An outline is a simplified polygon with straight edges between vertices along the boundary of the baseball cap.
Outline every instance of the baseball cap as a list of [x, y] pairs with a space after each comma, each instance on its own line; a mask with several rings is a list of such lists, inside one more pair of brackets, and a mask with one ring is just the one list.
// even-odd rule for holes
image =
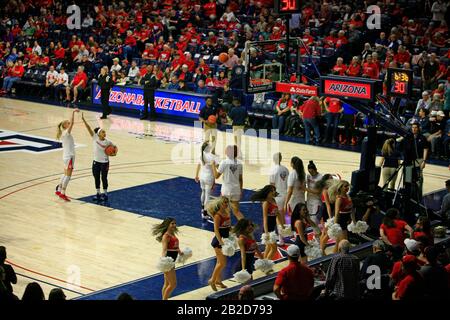
[[296, 245], [291, 245], [287, 248], [287, 252], [290, 257], [298, 257], [300, 254], [300, 250], [298, 246]]
[[413, 252], [419, 250], [419, 245], [421, 244], [417, 241], [413, 239], [406, 239], [405, 238], [404, 243], [408, 251]]

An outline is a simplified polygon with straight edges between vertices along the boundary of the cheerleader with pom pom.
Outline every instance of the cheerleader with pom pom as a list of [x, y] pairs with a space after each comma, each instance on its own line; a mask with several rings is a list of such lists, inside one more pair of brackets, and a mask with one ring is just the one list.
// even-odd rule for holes
[[231, 218], [228, 198], [222, 196], [210, 202], [207, 207], [207, 211], [213, 219], [214, 223], [214, 231], [215, 235], [211, 243], [211, 245], [215, 251], [217, 262], [211, 277], [208, 281], [208, 283], [214, 291], [217, 291], [217, 286], [224, 288], [228, 288], [222, 282], [222, 271], [226, 266], [227, 260], [222, 250], [222, 246], [224, 246], [224, 239], [229, 238], [231, 226]]
[[[278, 152], [273, 155], [274, 165], [271, 170], [270, 179], [270, 184], [274, 186], [278, 194], [275, 198], [280, 213], [279, 215], [280, 219], [279, 224], [281, 225], [285, 225], [285, 216], [284, 205], [287, 193], [287, 178], [289, 175], [289, 170], [285, 166], [281, 165], [282, 157], [282, 153]], [[284, 246], [284, 240], [283, 235], [279, 232], [279, 244]]]
[[295, 231], [296, 236], [295, 239], [295, 245], [297, 245], [300, 250], [300, 255], [302, 263], [307, 263], [308, 259], [304, 248], [310, 245], [307, 238], [306, 229], [310, 226], [317, 231], [318, 227], [313, 220], [312, 221], [309, 215], [307, 207], [305, 203], [298, 203], [294, 209], [291, 219], [291, 227], [293, 231]]
[[334, 180], [332, 174], [325, 174], [322, 178], [315, 186], [321, 191], [321, 199], [322, 203], [319, 209], [320, 220], [323, 227], [320, 239], [320, 248], [322, 256], [326, 256], [325, 249], [329, 239], [326, 221], [334, 216], [334, 213], [332, 209], [332, 205], [335, 204], [331, 202], [328, 193], [328, 188], [335, 183], [337, 183], [337, 180]]
[[267, 185], [262, 189], [257, 191], [250, 197], [251, 201], [261, 201], [262, 203], [263, 215], [264, 235], [266, 239], [265, 244], [264, 258], [270, 260], [271, 260], [277, 251], [276, 237], [273, 242], [269, 234], [273, 232], [277, 229], [277, 220], [281, 221], [280, 215], [277, 204], [275, 200], [277, 193], [275, 187], [272, 185]]
[[[179, 232], [178, 231], [176, 221], [174, 218], [169, 217], [164, 219], [162, 223], [154, 226], [152, 232], [153, 235], [156, 236], [157, 241], [162, 243], [162, 257], [168, 257], [172, 258], [175, 263], [179, 254], [183, 256], [183, 252], [179, 248], [179, 241], [175, 234]], [[164, 284], [162, 290], [162, 299], [167, 300], [177, 285], [177, 282], [175, 269], [174, 267], [168, 271], [164, 272]]]
[[255, 258], [255, 251], [259, 259], [263, 259], [262, 255], [258, 248], [253, 234], [255, 225], [251, 220], [245, 219], [240, 219], [234, 227], [232, 232], [236, 234], [239, 238], [238, 242], [241, 252], [241, 264], [242, 270], [246, 270], [251, 276], [255, 268], [254, 269]]
[[341, 179], [338, 183], [334, 184], [328, 189], [328, 193], [331, 201], [335, 203], [334, 208], [334, 222], [340, 226], [342, 230], [336, 240], [336, 244], [334, 249], [334, 253], [338, 253], [338, 245], [340, 241], [345, 239], [348, 240], [348, 234], [347, 227], [350, 222], [356, 223], [353, 204], [351, 199], [348, 194], [350, 186], [349, 182]]

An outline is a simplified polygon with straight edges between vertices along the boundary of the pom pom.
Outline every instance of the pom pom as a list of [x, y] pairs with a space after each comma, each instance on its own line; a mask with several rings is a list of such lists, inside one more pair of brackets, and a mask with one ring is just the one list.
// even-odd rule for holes
[[159, 271], [163, 272], [167, 272], [171, 270], [175, 267], [175, 263], [172, 257], [161, 257], [158, 261], [157, 266], [156, 266]]
[[275, 231], [273, 231], [269, 233], [263, 233], [261, 236], [261, 243], [264, 244], [275, 244], [277, 241], [278, 236], [277, 235]]
[[328, 227], [328, 231], [327, 233], [330, 239], [336, 240], [338, 238], [342, 231], [342, 229], [339, 224], [336, 223]]
[[284, 224], [286, 225], [278, 225], [279, 234], [283, 237], [287, 237], [291, 236], [293, 232], [292, 231], [291, 226], [288, 224]]
[[270, 242], [268, 243], [272, 244], [276, 244], [277, 242], [278, 236], [275, 231], [273, 231], [269, 233], [269, 240]]
[[177, 263], [185, 264], [188, 259], [192, 257], [192, 249], [191, 249], [187, 247], [182, 250], [183, 254], [181, 255], [180, 253], [178, 256], [176, 262]]
[[308, 242], [309, 246], [306, 246], [305, 249], [305, 253], [311, 260], [316, 259], [322, 256], [319, 243], [315, 240], [311, 240], [309, 241]]
[[272, 260], [266, 259], [259, 259], [257, 260], [256, 260], [254, 265], [256, 270], [260, 270], [265, 273], [267, 273], [273, 270], [274, 263]]
[[325, 228], [327, 228], [331, 227], [334, 223], [334, 218], [329, 218], [325, 223]]
[[361, 221], [357, 221], [356, 224], [352, 222], [348, 225], [347, 229], [351, 232], [356, 234], [360, 234], [365, 233], [368, 229], [369, 227], [367, 223], [363, 221], [359, 220]]
[[235, 234], [234, 233], [230, 233], [228, 238], [226, 239], [229, 239], [234, 245], [234, 247], [236, 250], [239, 249], [238, 239], [237, 238]]
[[249, 274], [247, 270], [242, 270], [238, 272], [237, 272], [232, 276], [234, 276], [234, 280], [240, 283], [245, 283], [251, 279], [251, 275]]
[[236, 250], [234, 242], [232, 241], [228, 238], [224, 238], [223, 241], [224, 241], [224, 245], [222, 247], [222, 252], [225, 256], [229, 256], [230, 257], [234, 255]]

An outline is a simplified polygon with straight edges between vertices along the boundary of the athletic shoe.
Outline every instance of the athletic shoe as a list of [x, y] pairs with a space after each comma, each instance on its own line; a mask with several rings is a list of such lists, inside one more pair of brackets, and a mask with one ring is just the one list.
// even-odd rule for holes
[[66, 195], [61, 193], [59, 196], [60, 198], [68, 202], [70, 202], [71, 201], [69, 197]]
[[60, 196], [61, 192], [59, 191], [58, 190], [59, 185], [57, 185], [55, 191], [55, 195]]
[[101, 194], [100, 198], [102, 202], [103, 201], [107, 201], [108, 200], [108, 196], [104, 194]]
[[96, 194], [92, 199], [94, 200], [92, 201], [101, 201], [101, 195], [100, 194]]

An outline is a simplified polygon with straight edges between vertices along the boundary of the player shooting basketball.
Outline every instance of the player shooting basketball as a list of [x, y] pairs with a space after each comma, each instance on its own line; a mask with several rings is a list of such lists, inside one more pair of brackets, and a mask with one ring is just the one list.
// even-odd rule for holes
[[[108, 186], [109, 156], [113, 156], [117, 153], [117, 149], [112, 143], [112, 142], [106, 139], [106, 134], [105, 130], [98, 127], [93, 130], [91, 128], [85, 119], [82, 112], [82, 119], [89, 133], [93, 139], [93, 158], [92, 171], [95, 181], [96, 194], [93, 199], [95, 201], [108, 201], [108, 196], [107, 192]], [[103, 194], [100, 194], [100, 177], [103, 185]], [[113, 146], [115, 149], [111, 152], [109, 146]]]

